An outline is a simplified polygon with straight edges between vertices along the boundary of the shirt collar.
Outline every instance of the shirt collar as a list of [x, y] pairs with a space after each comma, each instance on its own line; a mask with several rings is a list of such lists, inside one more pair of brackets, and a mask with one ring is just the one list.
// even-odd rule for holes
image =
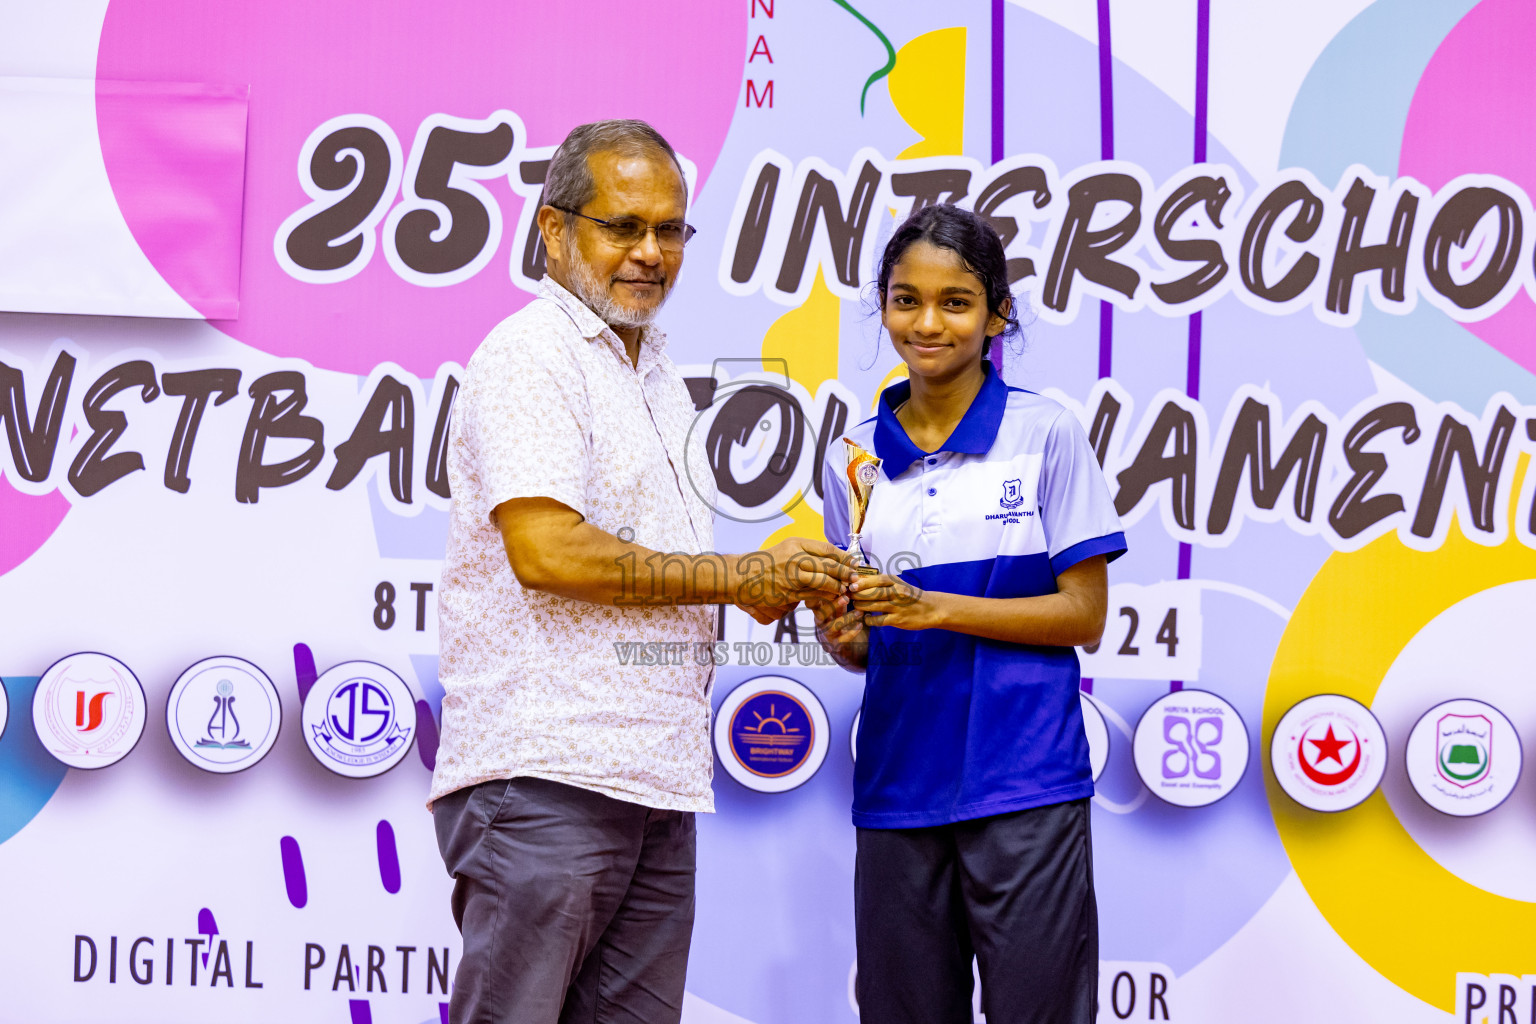
[[[576, 296], [546, 274], [539, 283], [539, 295], [554, 302], [566, 311], [583, 337], [590, 341], [604, 339], [627, 363], [628, 357], [623, 342], [600, 317]], [[667, 346], [667, 335], [652, 325], [641, 329], [639, 366], [635, 369], [643, 374], [656, 360]]]
[[[985, 454], [993, 445], [1006, 408], [1008, 388], [984, 360], [983, 365], [984, 379], [980, 390], [954, 430], [937, 451], [965, 454]], [[914, 462], [932, 453], [925, 452], [915, 445], [897, 419], [895, 410], [911, 396], [911, 380], [902, 380], [885, 389], [878, 404], [874, 441], [875, 453], [887, 467], [887, 476], [894, 478]]]

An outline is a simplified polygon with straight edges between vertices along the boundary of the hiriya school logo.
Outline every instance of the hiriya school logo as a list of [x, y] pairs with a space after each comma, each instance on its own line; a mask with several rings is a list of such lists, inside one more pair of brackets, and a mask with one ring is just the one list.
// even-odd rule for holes
[[1246, 772], [1250, 748], [1246, 726], [1233, 706], [1214, 693], [1198, 690], [1183, 690], [1166, 694], [1153, 703], [1139, 720], [1133, 739], [1133, 756], [1139, 776], [1150, 792], [1166, 802], [1183, 807], [1203, 807], [1222, 799], [1236, 787]]
[[1003, 481], [1003, 494], [999, 502], [1001, 509], [1012, 510], [1021, 506], [1024, 502], [1021, 479], [1016, 478]]
[[1522, 769], [1522, 753], [1518, 737], [1509, 719], [1493, 706], [1470, 698], [1444, 702], [1423, 715], [1410, 733], [1406, 753], [1407, 775], [1416, 792], [1431, 807], [1448, 815], [1467, 816], [1482, 814], [1500, 805], [1514, 790]]
[[1288, 796], [1306, 808], [1326, 812], [1343, 811], [1364, 801], [1378, 787], [1386, 767], [1387, 747], [1384, 733], [1376, 717], [1362, 704], [1344, 696], [1329, 694], [1305, 698], [1287, 711], [1276, 726], [1271, 745], [1271, 761], [1276, 778]]
[[85, 769], [103, 768], [116, 763], [132, 751], [141, 737], [146, 719], [146, 701], [143, 688], [131, 670], [119, 660], [100, 653], [84, 652], [67, 656], [50, 667], [41, 678], [34, 695], [33, 720], [38, 737], [53, 756], [70, 767]]
[[192, 764], [211, 773], [231, 773], [241, 771], [259, 762], [272, 748], [279, 734], [282, 712], [278, 691], [268, 676], [257, 666], [237, 657], [221, 656], [203, 660], [186, 669], [171, 688], [166, 707], [167, 730], [178, 751]]
[[334, 666], [319, 677], [306, 696], [302, 711], [302, 725], [305, 741], [314, 756], [326, 768], [344, 777], [363, 778], [379, 775], [398, 764], [409, 749], [415, 733], [416, 713], [413, 695], [402, 678], [382, 665], [364, 661], [351, 661]]
[[816, 773], [825, 757], [829, 742], [827, 714], [817, 697], [804, 685], [784, 677], [764, 676], [742, 683], [725, 698], [715, 718], [714, 737], [718, 756], [729, 774], [740, 783], [759, 792], [782, 792], [798, 787]]

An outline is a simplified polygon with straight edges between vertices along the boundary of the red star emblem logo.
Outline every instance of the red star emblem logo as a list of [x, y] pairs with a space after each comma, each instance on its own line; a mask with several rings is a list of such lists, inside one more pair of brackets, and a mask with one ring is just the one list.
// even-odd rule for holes
[[1308, 742], [1314, 745], [1317, 749], [1316, 762], [1320, 764], [1324, 759], [1331, 759], [1342, 766], [1343, 762], [1340, 752], [1343, 748], [1353, 741], [1337, 739], [1330, 723], [1324, 738], [1320, 740], [1309, 739]]

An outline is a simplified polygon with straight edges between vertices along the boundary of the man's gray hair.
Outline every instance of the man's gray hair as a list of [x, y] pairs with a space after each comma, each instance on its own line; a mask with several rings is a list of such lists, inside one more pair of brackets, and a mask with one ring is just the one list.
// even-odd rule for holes
[[[596, 185], [588, 163], [588, 155], [599, 152], [616, 152], [626, 155], [649, 155], [661, 152], [672, 160], [686, 186], [686, 179], [674, 150], [662, 135], [645, 121], [633, 119], [616, 119], [585, 124], [574, 128], [556, 150], [549, 163], [540, 204], [578, 210], [595, 197]], [[574, 220], [568, 213], [567, 222]]]

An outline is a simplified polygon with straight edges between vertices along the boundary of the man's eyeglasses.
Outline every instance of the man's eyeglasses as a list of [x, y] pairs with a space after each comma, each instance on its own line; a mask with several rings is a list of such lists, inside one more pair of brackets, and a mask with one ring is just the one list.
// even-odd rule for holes
[[680, 252], [697, 230], [691, 225], [680, 222], [667, 222], [654, 226], [636, 218], [620, 218], [612, 220], [604, 220], [587, 215], [575, 210], [550, 204], [552, 208], [593, 222], [602, 228], [607, 238], [615, 244], [628, 249], [640, 244], [649, 232], [654, 230], [659, 248], [664, 251], [673, 253]]

